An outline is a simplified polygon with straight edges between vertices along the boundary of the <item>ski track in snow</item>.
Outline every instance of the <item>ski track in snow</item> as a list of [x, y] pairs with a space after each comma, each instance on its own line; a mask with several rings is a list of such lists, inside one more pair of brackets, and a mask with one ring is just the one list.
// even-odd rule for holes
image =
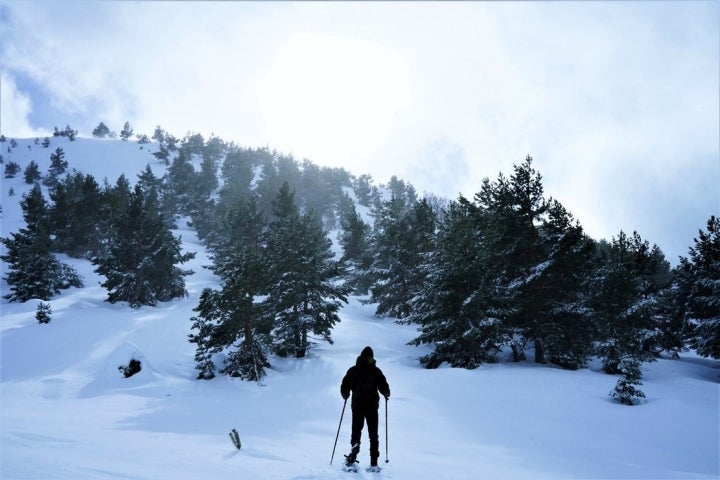
[[[262, 385], [221, 377], [208, 381], [195, 380], [194, 346], [186, 340], [201, 289], [216, 285], [214, 275], [202, 266], [210, 263], [194, 232], [182, 223], [175, 234], [182, 235], [184, 250], [198, 253], [186, 266], [196, 272], [186, 279], [189, 297], [135, 310], [105, 302], [106, 295], [90, 262], [60, 257], [84, 275], [86, 287], [69, 289], [52, 299], [52, 322], [40, 326], [34, 318], [37, 302], [1, 303], [0, 340], [0, 478], [59, 480], [161, 479], [186, 480], [231, 478], [257, 480], [395, 479], [399, 480], [476, 479], [701, 479], [720, 478], [720, 363], [688, 354], [677, 360], [663, 360], [643, 366], [645, 403], [635, 407], [618, 406], [607, 397], [617, 378], [590, 368], [572, 372], [528, 363], [485, 365], [474, 371], [447, 368], [424, 370], [416, 359], [430, 350], [406, 345], [416, 335], [415, 328], [374, 317], [374, 308], [353, 297], [340, 313], [342, 320], [333, 331], [334, 345], [321, 342], [304, 360], [276, 359]], [[342, 457], [349, 450], [350, 408], [346, 408], [332, 467], [330, 459], [342, 407], [338, 384], [364, 346], [371, 345], [393, 391], [387, 406], [390, 463], [385, 464], [385, 404], [380, 406], [380, 473], [365, 472], [369, 461], [367, 437], [364, 431], [358, 474], [341, 471]], [[79, 139], [75, 143], [53, 137], [51, 149], [27, 148], [32, 140], [19, 140], [15, 153], [5, 156], [25, 166], [33, 157], [46, 172], [49, 154], [61, 145], [72, 168], [112, 181], [123, 171], [132, 182], [148, 162], [158, 176], [165, 169], [150, 154], [152, 143], [141, 150], [131, 142]], [[2, 181], [3, 237], [21, 226], [20, 195], [29, 189], [20, 176]], [[116, 370], [132, 358], [141, 359], [143, 370], [127, 380]], [[238, 451], [227, 436], [231, 428], [238, 429], [243, 447]], [[9, 290], [4, 281], [0, 281], [3, 295]]]

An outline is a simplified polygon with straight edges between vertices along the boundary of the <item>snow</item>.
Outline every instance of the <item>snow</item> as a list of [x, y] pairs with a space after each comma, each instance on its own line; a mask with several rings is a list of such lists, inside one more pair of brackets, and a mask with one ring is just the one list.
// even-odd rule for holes
[[[210, 381], [195, 380], [194, 347], [187, 338], [201, 290], [218, 282], [207, 268], [209, 257], [192, 230], [182, 223], [174, 234], [182, 236], [184, 250], [197, 252], [195, 259], [182, 266], [195, 272], [187, 278], [189, 297], [135, 310], [103, 301], [108, 296], [90, 262], [60, 256], [84, 277], [85, 288], [70, 288], [52, 299], [51, 323], [42, 325], [34, 319], [38, 301], [0, 304], [0, 479], [216, 479], [220, 478], [316, 480], [331, 479], [695, 479], [720, 477], [720, 363], [687, 353], [678, 360], [663, 359], [643, 366], [643, 386], [648, 401], [632, 407], [615, 404], [608, 395], [618, 377], [600, 373], [596, 365], [573, 372], [531, 363], [501, 363], [470, 370], [448, 368], [422, 369], [416, 359], [430, 350], [406, 345], [417, 333], [413, 327], [374, 317], [375, 305], [364, 305], [354, 296], [340, 312], [341, 321], [333, 331], [334, 345], [320, 342], [306, 359], [272, 359], [273, 368], [260, 385], [220, 376]], [[341, 472], [341, 459], [349, 451], [350, 409], [346, 409], [332, 467], [329, 463], [343, 403], [339, 393], [340, 380], [365, 345], [371, 345], [393, 391], [387, 406], [389, 463], [385, 463], [385, 404], [380, 408], [381, 473], [368, 473], [368, 441], [364, 435], [358, 474]], [[132, 183], [148, 162], [159, 177], [163, 167], [137, 143], [104, 140], [52, 138], [49, 150], [22, 139], [10, 155], [1, 143], [4, 159], [17, 161], [23, 169], [34, 158], [46, 173], [50, 153], [61, 146], [71, 167], [114, 182], [123, 171]], [[18, 203], [28, 187], [19, 176], [2, 181], [2, 237], [23, 225]], [[142, 371], [127, 380], [117, 369], [133, 358], [142, 361]], [[243, 447], [237, 451], [227, 434], [236, 427]], [[9, 287], [1, 281], [3, 295]]]

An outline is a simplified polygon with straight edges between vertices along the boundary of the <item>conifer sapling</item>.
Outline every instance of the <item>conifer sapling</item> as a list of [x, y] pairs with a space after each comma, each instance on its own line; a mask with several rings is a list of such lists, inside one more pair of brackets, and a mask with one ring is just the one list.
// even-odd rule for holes
[[622, 373], [622, 377], [618, 381], [614, 389], [609, 395], [614, 399], [625, 405], [631, 406], [637, 404], [641, 398], [645, 398], [645, 393], [634, 387], [642, 384], [641, 379], [640, 361], [636, 358], [625, 356], [620, 363], [619, 368]]
[[51, 319], [51, 314], [52, 312], [50, 303], [45, 303], [41, 301], [37, 306], [35, 318], [37, 319], [39, 323], [44, 324], [49, 323]]

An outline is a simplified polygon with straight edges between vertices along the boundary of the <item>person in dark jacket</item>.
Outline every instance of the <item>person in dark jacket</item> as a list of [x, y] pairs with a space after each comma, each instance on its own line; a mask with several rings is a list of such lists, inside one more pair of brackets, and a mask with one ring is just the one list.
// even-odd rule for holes
[[351, 452], [346, 457], [346, 466], [353, 466], [360, 450], [361, 435], [364, 423], [367, 423], [370, 447], [371, 466], [376, 466], [379, 455], [378, 421], [379, 399], [379, 393], [388, 399], [390, 395], [390, 389], [384, 374], [376, 365], [372, 348], [368, 346], [362, 350], [361, 355], [357, 357], [355, 365], [349, 368], [341, 383], [340, 391], [343, 398], [347, 401], [352, 391], [352, 399], [351, 403], [352, 415]]

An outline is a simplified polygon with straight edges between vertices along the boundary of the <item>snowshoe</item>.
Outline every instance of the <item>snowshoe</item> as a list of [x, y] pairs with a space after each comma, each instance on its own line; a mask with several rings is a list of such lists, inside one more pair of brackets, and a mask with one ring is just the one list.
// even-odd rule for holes
[[367, 472], [372, 473], [380, 473], [382, 469], [378, 466], [376, 465], [372, 465], [366, 469]]
[[348, 472], [358, 473], [358, 468], [356, 463], [352, 463], [354, 464], [344, 464], [342, 468], [343, 471]]
[[357, 464], [358, 462], [356, 458], [360, 450], [360, 445], [358, 444], [353, 445], [350, 453], [345, 456], [344, 470], [347, 471], [357, 472]]

